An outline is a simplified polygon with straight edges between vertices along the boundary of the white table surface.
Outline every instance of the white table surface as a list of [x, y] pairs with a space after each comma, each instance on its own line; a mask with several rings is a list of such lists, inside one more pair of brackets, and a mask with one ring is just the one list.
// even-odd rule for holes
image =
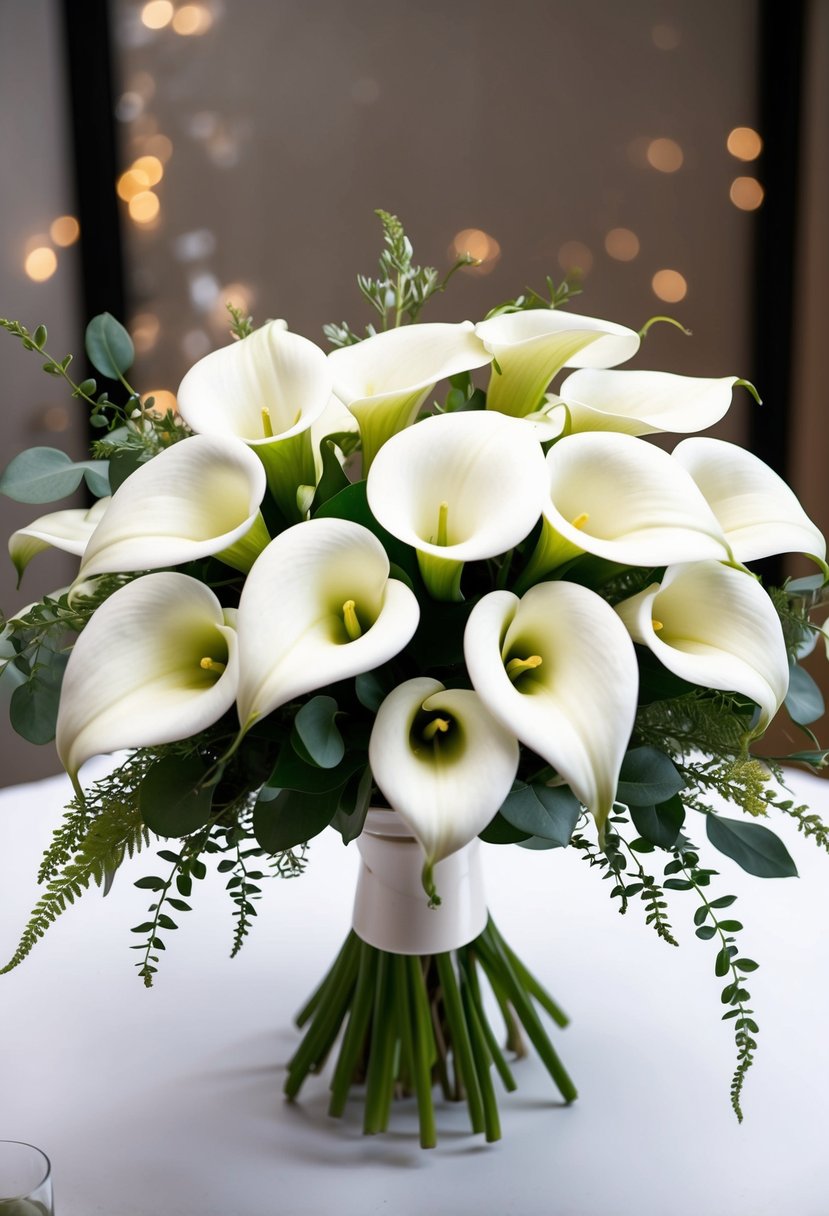
[[[357, 855], [331, 831], [314, 841], [304, 877], [268, 884], [252, 937], [235, 962], [227, 958], [231, 934], [230, 906], [219, 879], [206, 880], [179, 933], [171, 933], [155, 988], [146, 992], [133, 968], [131, 926], [142, 921], [150, 895], [131, 886], [133, 878], [156, 871], [148, 855], [123, 867], [106, 902], [95, 889], [61, 917], [23, 966], [0, 980], [0, 1138], [26, 1139], [44, 1148], [53, 1160], [58, 1216], [197, 1216], [430, 1214], [462, 1216], [825, 1216], [829, 1209], [829, 1008], [829, 858], [785, 824], [774, 823], [797, 860], [802, 879], [760, 881], [713, 853], [724, 891], [741, 895], [732, 913], [744, 922], [743, 948], [763, 965], [750, 979], [760, 1030], [758, 1056], [744, 1089], [745, 1124], [738, 1127], [727, 1100], [734, 1050], [729, 1024], [722, 1021], [713, 945], [693, 938], [693, 899], [676, 892], [670, 905], [682, 948], [673, 950], [645, 928], [639, 902], [620, 918], [600, 878], [572, 850], [534, 853], [516, 848], [484, 848], [490, 906], [502, 931], [571, 1014], [572, 1025], [554, 1039], [580, 1090], [580, 1100], [562, 1108], [541, 1065], [533, 1058], [517, 1063], [518, 1092], [500, 1098], [503, 1140], [490, 1146], [468, 1133], [465, 1108], [438, 1104], [439, 1146], [428, 1153], [417, 1148], [414, 1103], [396, 1104], [389, 1135], [362, 1137], [360, 1102], [351, 1101], [343, 1121], [327, 1118], [325, 1078], [312, 1078], [292, 1106], [281, 1099], [284, 1066], [298, 1039], [290, 1018], [327, 966], [348, 927]], [[0, 954], [8, 958], [37, 894], [33, 875], [68, 788], [63, 778], [0, 792]], [[826, 814], [829, 786], [797, 774], [795, 790]]]

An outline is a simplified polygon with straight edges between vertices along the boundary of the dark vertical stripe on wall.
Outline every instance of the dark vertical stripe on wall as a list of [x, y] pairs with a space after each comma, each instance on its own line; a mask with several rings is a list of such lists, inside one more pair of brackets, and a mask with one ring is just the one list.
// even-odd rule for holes
[[84, 321], [101, 312], [108, 311], [121, 319], [125, 317], [125, 293], [122, 245], [115, 183], [119, 169], [114, 114], [114, 90], [115, 68], [112, 53], [109, 0], [59, 0], [62, 11], [73, 146], [76, 207], [81, 230], [80, 248], [82, 285], [82, 308]]
[[[785, 4], [777, 0], [759, 0], [759, 130], [765, 144], [757, 171], [765, 190], [765, 200], [756, 214], [753, 290], [753, 377], [765, 405], [750, 412], [750, 445], [753, 452], [785, 477], [788, 471], [791, 413], [789, 400], [792, 387], [798, 204], [800, 180], [800, 142], [802, 83], [807, 0], [795, 0]], [[764, 576], [778, 583], [783, 569], [780, 558], [765, 563]]]

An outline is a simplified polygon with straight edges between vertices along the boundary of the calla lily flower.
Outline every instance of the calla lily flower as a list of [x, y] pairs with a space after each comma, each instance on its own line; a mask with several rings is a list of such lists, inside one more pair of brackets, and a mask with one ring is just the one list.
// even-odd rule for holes
[[696, 432], [710, 427], [725, 415], [731, 403], [733, 386], [739, 381], [736, 376], [711, 379], [679, 375], [657, 371], [626, 371], [586, 368], [569, 375], [558, 390], [569, 411], [569, 432], [598, 430], [620, 432], [636, 436], [662, 432]]
[[89, 540], [111, 501], [108, 496], [98, 500], [91, 508], [69, 509], [51, 513], [40, 517], [27, 526], [14, 532], [8, 541], [9, 552], [18, 574], [18, 585], [29, 562], [40, 552], [51, 547], [79, 556], [83, 554]]
[[296, 496], [300, 487], [315, 484], [316, 478], [310, 429], [327, 408], [331, 393], [331, 376], [325, 353], [310, 340], [288, 331], [284, 321], [271, 321], [245, 338], [213, 352], [196, 363], [185, 376], [177, 393], [178, 407], [183, 418], [195, 432], [218, 437], [233, 436], [248, 443], [265, 465], [270, 490], [288, 520], [295, 521], [302, 516]]
[[413, 636], [420, 616], [416, 596], [403, 582], [389, 578], [389, 560], [379, 540], [365, 528], [351, 521], [328, 518], [305, 521], [282, 532], [265, 550], [249, 573], [240, 599], [238, 623], [241, 669], [238, 708], [242, 731], [247, 731], [253, 722], [300, 695], [379, 666], [399, 652]]
[[633, 645], [619, 618], [603, 599], [586, 588], [562, 581], [544, 583], [532, 588], [520, 599], [509, 591], [495, 591], [483, 597], [471, 612], [464, 637], [466, 666], [474, 688], [491, 713], [523, 743], [554, 767], [603, 827], [614, 800], [620, 767], [630, 738], [637, 706], [638, 670]]
[[135, 470], [119, 487], [86, 546], [77, 582], [96, 574], [154, 569], [179, 564], [213, 554], [232, 566], [245, 572], [270, 539], [258, 508], [267, 486], [261, 463], [241, 441], [197, 435], [178, 442]]
[[671, 562], [730, 558], [729, 549], [716, 518], [693, 479], [666, 452], [636, 437], [610, 432], [588, 432], [564, 437], [549, 450], [547, 461], [549, 491], [541, 537], [519, 585], [523, 587], [583, 551], [626, 566], [663, 566]]
[[477, 324], [476, 333], [495, 360], [487, 395], [487, 408], [520, 417], [538, 410], [546, 389], [557, 372], [564, 366], [595, 368], [612, 367], [631, 358], [639, 349], [640, 337], [636, 332], [615, 323], [553, 309], [537, 309], [496, 316]]
[[381, 791], [421, 843], [425, 854], [424, 887], [432, 899], [436, 898], [432, 876], [433, 865], [473, 840], [492, 818], [510, 792], [519, 764], [519, 745], [514, 735], [494, 719], [476, 692], [464, 689], [447, 689], [435, 679], [422, 677], [409, 680], [389, 694], [378, 710], [370, 739], [369, 758], [372, 773]]
[[769, 466], [749, 452], [731, 443], [708, 437], [694, 437], [680, 442], [673, 451], [673, 459], [691, 475], [717, 518], [737, 561], [748, 562], [780, 553], [801, 552], [810, 556], [829, 575], [825, 562], [826, 544], [824, 537], [802, 508], [794, 492]]
[[786, 696], [789, 676], [787, 653], [779, 617], [762, 585], [749, 573], [714, 561], [668, 567], [661, 584], [656, 584], [616, 606], [616, 610], [635, 641], [647, 646], [668, 670], [691, 683], [713, 689], [742, 693], [760, 706], [761, 714], [756, 733], [762, 733]]
[[164, 572], [145, 575], [114, 592], [95, 612], [74, 645], [64, 675], [57, 724], [56, 745], [61, 760], [76, 785], [79, 767], [90, 757], [124, 748], [147, 747], [191, 737], [213, 724], [233, 705], [239, 677], [236, 638], [230, 610], [225, 611], [212, 591], [199, 581], [178, 572]]
[[416, 549], [422, 575], [432, 595], [439, 599], [461, 599], [460, 579], [464, 561], [487, 559], [505, 552], [525, 538], [539, 518], [546, 495], [546, 473], [543, 452], [532, 429], [515, 420], [483, 410], [429, 417], [389, 440], [377, 455], [367, 480], [367, 497], [373, 514], [390, 533]]
[[411, 425], [436, 383], [450, 376], [489, 364], [492, 358], [475, 334], [475, 327], [470, 321], [458, 324], [432, 323], [405, 326], [377, 334], [355, 344], [330, 352], [328, 359], [334, 381], [334, 392], [356, 417], [360, 426], [365, 477], [380, 447], [393, 435]]

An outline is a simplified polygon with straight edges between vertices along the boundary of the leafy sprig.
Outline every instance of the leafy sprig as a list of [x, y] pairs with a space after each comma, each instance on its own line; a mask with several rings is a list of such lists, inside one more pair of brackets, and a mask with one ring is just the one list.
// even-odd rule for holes
[[582, 293], [581, 271], [573, 268], [557, 286], [550, 275], [545, 278], [547, 294], [541, 293], [530, 287], [525, 288], [525, 292], [489, 311], [486, 319], [506, 314], [541, 309], [556, 309], [564, 306], [574, 297]]

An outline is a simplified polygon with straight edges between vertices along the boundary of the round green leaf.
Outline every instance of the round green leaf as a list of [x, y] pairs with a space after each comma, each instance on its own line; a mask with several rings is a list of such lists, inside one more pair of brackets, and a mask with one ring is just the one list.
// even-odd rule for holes
[[792, 664], [790, 668], [789, 686], [784, 703], [793, 721], [800, 725], [808, 725], [823, 716], [825, 709], [824, 700], [820, 689], [810, 674], [797, 664]]
[[147, 827], [161, 836], [184, 837], [205, 826], [211, 817], [214, 786], [204, 786], [205, 769], [198, 757], [165, 756], [151, 768], [142, 782], [139, 792], [139, 807], [142, 818]]
[[254, 834], [261, 847], [268, 853], [276, 854], [304, 843], [320, 833], [331, 821], [337, 809], [341, 790], [337, 789], [316, 795], [305, 794], [290, 790], [280, 791], [275, 797], [264, 800], [260, 797], [254, 808], [253, 822]]
[[560, 847], [568, 845], [581, 811], [579, 802], [567, 787], [552, 788], [542, 785], [517, 782], [500, 809], [500, 813], [507, 822], [529, 837], [538, 837]]
[[519, 843], [530, 838], [530, 834], [517, 829], [502, 816], [499, 812], [479, 834], [479, 838], [486, 843], [501, 844]]
[[760, 824], [727, 818], [719, 815], [707, 814], [706, 819], [707, 834], [710, 841], [719, 851], [728, 856], [749, 873], [765, 878], [797, 876], [797, 870], [794, 862], [781, 840], [772, 832]]
[[18, 502], [33, 504], [55, 501], [72, 493], [78, 486], [84, 474], [83, 466], [75, 465], [65, 453], [59, 450], [46, 447], [33, 447], [22, 452], [12, 459], [0, 478], [0, 492]]
[[675, 844], [685, 818], [685, 807], [677, 794], [673, 797], [655, 806], [630, 806], [630, 813], [634, 825], [641, 836], [655, 846], [670, 850]]
[[305, 751], [312, 762], [322, 768], [329, 769], [336, 767], [344, 757], [345, 745], [336, 723], [338, 708], [336, 701], [329, 696], [320, 695], [314, 697], [299, 710], [294, 720], [294, 728]]
[[85, 337], [85, 348], [90, 361], [99, 372], [112, 379], [116, 380], [131, 367], [134, 360], [134, 348], [133, 343], [126, 329], [110, 314], [106, 312], [93, 318], [87, 326]]
[[684, 787], [685, 782], [668, 756], [657, 748], [646, 746], [629, 750], [623, 759], [617, 791], [617, 800], [628, 806], [652, 806], [666, 801]]

